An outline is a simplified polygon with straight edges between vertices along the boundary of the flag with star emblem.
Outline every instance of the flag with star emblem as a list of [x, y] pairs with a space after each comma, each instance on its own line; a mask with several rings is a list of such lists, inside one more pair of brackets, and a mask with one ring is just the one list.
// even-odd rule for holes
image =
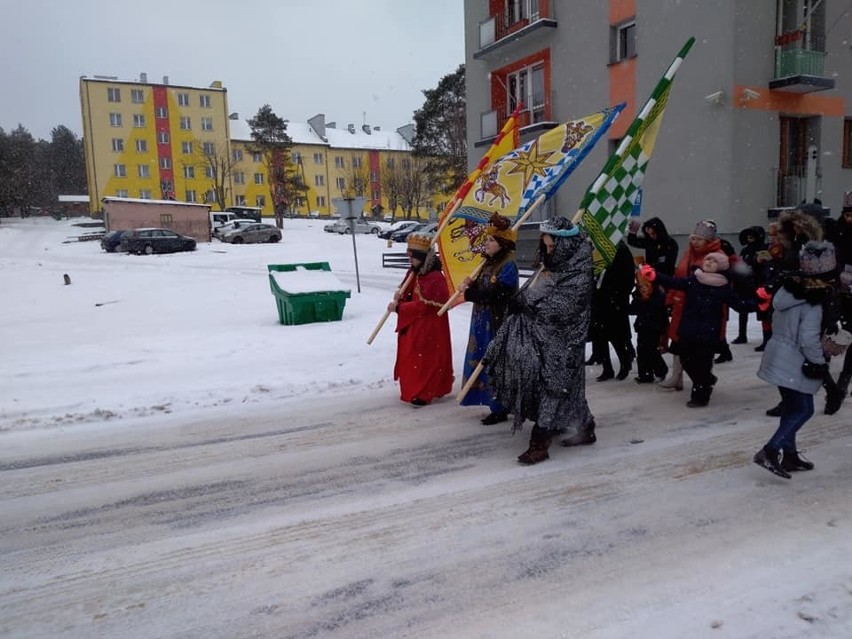
[[551, 197], [608, 129], [625, 105], [621, 104], [588, 116], [567, 122], [547, 131], [537, 138], [503, 155], [482, 170], [438, 237], [441, 257], [451, 294], [455, 292], [459, 283], [476, 269], [484, 249], [485, 231], [489, 219], [495, 212], [514, 221], [519, 220], [540, 196]]
[[579, 207], [578, 213], [581, 217], [579, 223], [587, 232], [595, 247], [595, 272], [599, 273], [614, 260], [618, 243], [624, 236], [631, 212], [642, 186], [648, 163], [652, 154], [670, 92], [672, 82], [682, 62], [694, 43], [694, 38], [690, 38], [683, 47], [660, 80], [639, 114], [628, 129], [617, 150], [609, 159], [586, 193]]

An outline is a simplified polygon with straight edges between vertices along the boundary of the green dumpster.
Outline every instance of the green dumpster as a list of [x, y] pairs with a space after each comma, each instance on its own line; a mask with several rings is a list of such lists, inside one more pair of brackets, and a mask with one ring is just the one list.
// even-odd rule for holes
[[280, 323], [286, 325], [295, 325], [318, 322], [341, 321], [346, 299], [350, 297], [350, 290], [345, 288], [332, 273], [328, 262], [315, 262], [313, 263], [279, 264], [268, 265], [268, 274], [271, 290], [275, 298]]

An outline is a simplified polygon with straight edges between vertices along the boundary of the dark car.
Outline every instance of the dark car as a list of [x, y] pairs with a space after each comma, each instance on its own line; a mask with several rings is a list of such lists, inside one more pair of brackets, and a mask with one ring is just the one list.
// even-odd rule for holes
[[166, 253], [185, 251], [195, 251], [197, 242], [194, 238], [182, 235], [168, 229], [156, 228], [144, 228], [125, 232], [122, 236], [121, 245], [123, 249], [131, 253], [139, 254]]
[[391, 239], [394, 234], [401, 231], [412, 228], [418, 225], [418, 222], [409, 220], [399, 221], [392, 224], [386, 229], [383, 230], [378, 234], [380, 239]]
[[434, 233], [437, 228], [437, 223], [433, 222], [417, 224], [416, 226], [404, 229], [393, 234], [391, 238], [393, 242], [405, 242], [409, 234], [413, 232], [422, 233]]
[[127, 231], [124, 230], [109, 231], [102, 237], [100, 242], [101, 248], [107, 252], [114, 252], [122, 249], [121, 243], [123, 234]]

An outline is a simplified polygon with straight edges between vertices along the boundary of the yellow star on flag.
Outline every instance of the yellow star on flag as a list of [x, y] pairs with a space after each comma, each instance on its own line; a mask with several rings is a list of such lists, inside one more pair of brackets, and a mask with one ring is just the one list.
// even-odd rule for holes
[[539, 153], [538, 144], [539, 140], [537, 138], [528, 151], [518, 151], [518, 157], [507, 160], [513, 165], [507, 172], [507, 175], [518, 173], [524, 173], [523, 183], [528, 184], [532, 175], [539, 175], [546, 178], [546, 169], [553, 165], [547, 161], [552, 156], [554, 152], [550, 151]]

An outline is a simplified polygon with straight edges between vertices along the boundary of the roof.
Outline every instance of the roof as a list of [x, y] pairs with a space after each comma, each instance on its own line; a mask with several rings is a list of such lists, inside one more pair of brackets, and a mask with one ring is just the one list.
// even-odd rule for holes
[[[287, 133], [292, 139], [294, 144], [315, 145], [322, 145], [332, 148], [374, 150], [411, 151], [411, 147], [397, 131], [388, 131], [372, 129], [368, 134], [363, 128], [354, 128], [354, 134], [347, 129], [333, 128], [326, 126], [325, 135], [327, 140], [323, 140], [309, 124], [298, 122], [287, 122]], [[251, 130], [246, 120], [231, 120], [229, 123], [231, 140], [251, 142]]]
[[160, 200], [152, 199], [130, 198], [125, 198], [108, 196], [102, 198], [102, 202], [106, 203], [113, 202], [120, 203], [118, 202], [139, 203], [161, 205], [172, 205], [183, 206], [202, 207], [210, 209], [212, 205], [200, 203], [192, 203], [173, 200]]
[[58, 202], [73, 203], [89, 203], [90, 199], [88, 195], [58, 195]]

